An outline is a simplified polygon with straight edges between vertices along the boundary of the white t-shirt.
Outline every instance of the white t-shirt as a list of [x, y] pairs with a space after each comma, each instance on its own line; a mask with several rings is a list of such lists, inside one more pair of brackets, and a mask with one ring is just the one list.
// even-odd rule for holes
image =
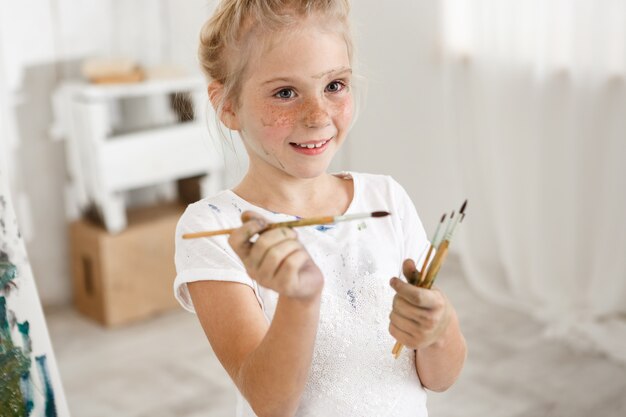
[[[390, 277], [400, 277], [403, 259], [412, 258], [421, 265], [429, 244], [425, 232], [411, 200], [403, 188], [389, 176], [354, 173], [342, 173], [336, 175], [354, 179], [354, 196], [346, 214], [386, 210], [391, 216], [320, 226], [296, 228], [300, 240], [323, 273], [325, 281], [321, 299], [320, 321], [308, 380], [296, 416], [301, 417], [339, 416], [344, 417], [427, 417], [426, 394], [415, 371], [415, 355], [411, 349], [404, 349], [400, 357], [394, 360], [391, 351], [395, 342], [388, 329], [394, 291], [389, 284]], [[175, 259], [177, 272], [174, 288], [176, 297], [185, 309], [194, 311], [186, 283], [201, 280], [216, 280], [242, 283], [251, 286], [269, 323], [273, 318], [278, 298], [277, 293], [258, 284], [248, 276], [242, 262], [227, 243], [227, 236], [186, 240], [180, 238], [184, 233], [237, 227], [241, 225], [240, 212], [248, 210], [259, 212], [271, 222], [293, 220], [294, 216], [271, 212], [248, 203], [229, 189], [212, 197], [206, 198], [188, 206], [177, 226]], [[255, 413], [239, 393], [237, 417], [254, 417]]]

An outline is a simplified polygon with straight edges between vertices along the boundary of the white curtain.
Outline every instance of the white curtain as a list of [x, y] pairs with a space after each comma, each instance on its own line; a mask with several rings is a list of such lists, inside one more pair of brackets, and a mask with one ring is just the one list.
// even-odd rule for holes
[[491, 300], [523, 310], [546, 323], [546, 333], [601, 351], [626, 362], [626, 181], [626, 0], [472, 0], [447, 0], [442, 3], [445, 113], [447, 138], [455, 143], [464, 188], [470, 199], [468, 215], [458, 242], [464, 265], [472, 285]]

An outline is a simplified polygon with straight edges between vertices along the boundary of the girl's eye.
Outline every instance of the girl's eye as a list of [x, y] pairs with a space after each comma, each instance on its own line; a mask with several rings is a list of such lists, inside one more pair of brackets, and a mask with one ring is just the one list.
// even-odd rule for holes
[[295, 96], [295, 92], [291, 89], [286, 89], [286, 88], [279, 91], [275, 94], [275, 97], [282, 99], [290, 99], [294, 97]]
[[327, 92], [336, 93], [342, 91], [345, 87], [346, 89], [346, 84], [340, 81], [333, 81], [327, 85], [326, 90]]

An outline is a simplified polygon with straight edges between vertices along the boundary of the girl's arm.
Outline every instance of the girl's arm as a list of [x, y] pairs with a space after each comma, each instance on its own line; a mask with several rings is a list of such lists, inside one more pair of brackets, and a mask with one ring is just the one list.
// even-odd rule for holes
[[297, 234], [291, 229], [275, 229], [264, 232], [252, 243], [251, 237], [262, 231], [265, 225], [264, 220], [250, 212], [245, 212], [242, 218], [244, 225], [231, 234], [229, 243], [243, 262], [249, 275], [261, 285], [280, 293], [272, 324], [268, 323], [251, 288], [239, 283], [212, 281], [201, 281], [188, 284], [196, 312], [216, 355], [235, 383], [259, 417], [272, 416], [292, 416], [296, 411], [309, 372], [319, 317], [321, 291], [323, 287], [323, 275], [297, 239]]
[[442, 392], [451, 387], [458, 377], [462, 369], [466, 356], [467, 352], [465, 340], [460, 330], [457, 316], [455, 311], [451, 305], [450, 320], [445, 330], [438, 340], [429, 346], [422, 348], [416, 349], [416, 370], [421, 381], [424, 387], [432, 391]]
[[[397, 278], [392, 278], [391, 285], [397, 293], [394, 297], [392, 311], [390, 315], [390, 333], [395, 339], [407, 347], [416, 350], [416, 370], [424, 387], [430, 390], [439, 392], [444, 391], [452, 385], [460, 373], [466, 357], [466, 343], [460, 329], [456, 312], [443, 293], [438, 289], [428, 289], [416, 287]], [[403, 273], [408, 277], [415, 273], [415, 266], [412, 260], [406, 260], [403, 266]]]
[[306, 300], [301, 300], [280, 296], [272, 323], [268, 325], [257, 300], [251, 288], [239, 283], [212, 281], [198, 281], [188, 285], [198, 317], [216, 355], [240, 391], [259, 417], [272, 416], [292, 416], [296, 411], [310, 367], [319, 314], [319, 296]]

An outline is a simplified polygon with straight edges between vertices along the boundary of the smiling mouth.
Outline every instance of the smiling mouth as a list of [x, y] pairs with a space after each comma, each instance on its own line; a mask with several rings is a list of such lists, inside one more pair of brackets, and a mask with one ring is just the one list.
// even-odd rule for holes
[[290, 142], [290, 145], [301, 148], [305, 149], [309, 149], [320, 148], [327, 144], [332, 138], [324, 141], [319, 142], [305, 143], [300, 144], [298, 143]]

